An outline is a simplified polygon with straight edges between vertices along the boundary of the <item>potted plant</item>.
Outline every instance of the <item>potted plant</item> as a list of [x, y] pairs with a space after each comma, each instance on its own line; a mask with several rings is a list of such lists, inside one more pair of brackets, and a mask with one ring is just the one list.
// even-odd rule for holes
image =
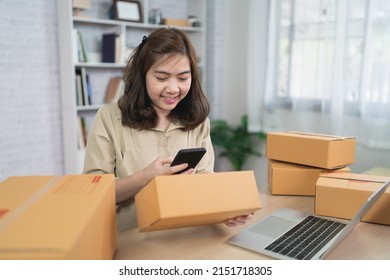
[[224, 120], [211, 120], [211, 137], [213, 144], [222, 148], [224, 150], [218, 155], [223, 157], [226, 156], [231, 163], [235, 171], [241, 170], [246, 160], [249, 155], [261, 156], [262, 154], [258, 151], [254, 150], [253, 145], [253, 137], [257, 137], [261, 139], [265, 139], [267, 134], [261, 131], [257, 134], [248, 132], [248, 115], [243, 115], [240, 121], [240, 125], [236, 127], [233, 127]]

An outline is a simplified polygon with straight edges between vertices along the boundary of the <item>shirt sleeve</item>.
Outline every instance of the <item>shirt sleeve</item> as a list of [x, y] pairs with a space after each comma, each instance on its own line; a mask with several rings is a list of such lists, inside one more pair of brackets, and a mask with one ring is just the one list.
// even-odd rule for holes
[[214, 168], [215, 156], [213, 147], [210, 134], [210, 122], [208, 118], [207, 118], [202, 126], [202, 128], [200, 134], [202, 138], [202, 147], [206, 148], [206, 152], [204, 156], [200, 162], [197, 167], [196, 173], [212, 173], [214, 172]]
[[110, 128], [114, 127], [112, 123], [112, 118], [110, 118], [109, 113], [101, 108], [97, 113], [94, 120], [93, 125], [89, 133], [86, 149], [84, 163], [83, 173], [88, 174], [103, 174], [107, 173], [111, 174], [115, 174], [115, 150], [111, 135]]

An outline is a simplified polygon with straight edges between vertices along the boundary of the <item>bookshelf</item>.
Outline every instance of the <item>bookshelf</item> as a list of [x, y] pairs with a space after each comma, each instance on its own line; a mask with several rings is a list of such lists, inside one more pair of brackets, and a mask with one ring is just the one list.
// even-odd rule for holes
[[[188, 26], [173, 26], [187, 33], [194, 45], [199, 56], [199, 63], [200, 73], [205, 77], [206, 41], [207, 0], [187, 0], [183, 1], [169, 0], [139, 0], [142, 16], [142, 22], [123, 21], [111, 19], [109, 11], [113, 0], [92, 0], [90, 8], [86, 10], [82, 10], [78, 16], [73, 15], [72, 0], [57, 0], [59, 40], [60, 83], [61, 91], [64, 170], [65, 174], [76, 174], [82, 172], [85, 150], [85, 143], [81, 143], [92, 125], [96, 112], [104, 103], [105, 92], [111, 78], [122, 76], [126, 61], [132, 49], [140, 43], [143, 36], [147, 35], [155, 29], [165, 26], [152, 23], [149, 23], [149, 16], [152, 10], [159, 9], [162, 13], [162, 18], [177, 19], [185, 19], [195, 15], [202, 25], [196, 27]], [[122, 58], [115, 62], [102, 62], [102, 36], [108, 33], [116, 33], [121, 35]], [[85, 62], [79, 51], [78, 42], [80, 38], [76, 29], [81, 36], [87, 58]], [[77, 78], [77, 73], [85, 75], [84, 79], [88, 76], [89, 83], [85, 85], [85, 93], [83, 90], [83, 82]], [[82, 97], [87, 98], [88, 102], [82, 101]], [[79, 124], [84, 124], [84, 128]]]

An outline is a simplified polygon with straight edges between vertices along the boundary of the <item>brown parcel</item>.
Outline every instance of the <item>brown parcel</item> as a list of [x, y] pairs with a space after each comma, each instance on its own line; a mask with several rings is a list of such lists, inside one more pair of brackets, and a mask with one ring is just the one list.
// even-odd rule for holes
[[226, 172], [203, 174], [166, 176], [157, 176], [136, 195], [135, 199], [139, 231], [150, 231], [191, 226], [220, 223], [226, 219], [239, 215], [245, 215], [255, 211], [261, 208], [260, 199], [254, 176], [253, 171], [240, 171], [236, 172]]
[[271, 159], [305, 165], [328, 169], [339, 168], [353, 163], [355, 159], [355, 145], [356, 139], [351, 137], [346, 137], [295, 132], [273, 132], [267, 134], [266, 153], [266, 158]]
[[[302, 195], [313, 196], [315, 195], [316, 183], [319, 176], [322, 172], [327, 172], [330, 170], [284, 162], [269, 160], [268, 163], [268, 186], [271, 194], [276, 195]], [[344, 168], [331, 170], [333, 172], [348, 172], [351, 170], [347, 167]]]
[[57, 176], [30, 176], [10, 177], [0, 183], [0, 259], [112, 259], [116, 248], [115, 199], [115, 179], [113, 175], [79, 175]]
[[163, 23], [164, 25], [175, 26], [189, 26], [189, 22], [188, 19], [171, 18], [165, 18], [163, 19]]
[[[315, 214], [345, 219], [351, 219], [357, 212], [371, 194], [386, 181], [390, 178], [381, 176], [376, 176], [364, 174], [345, 173], [341, 174], [336, 173], [334, 174], [324, 174], [319, 177], [316, 188], [315, 207]], [[381, 224], [390, 225], [390, 190], [388, 189], [380, 198], [376, 203], [363, 218], [363, 221]]]

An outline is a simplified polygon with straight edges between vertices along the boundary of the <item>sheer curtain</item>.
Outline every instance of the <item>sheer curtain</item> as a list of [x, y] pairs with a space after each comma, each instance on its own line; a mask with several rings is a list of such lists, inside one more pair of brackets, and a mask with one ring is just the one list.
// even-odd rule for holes
[[[251, 130], [300, 130], [313, 132], [356, 136], [359, 143], [372, 147], [390, 149], [390, 1], [384, 0], [283, 0], [261, 1], [251, 0], [251, 18], [249, 22], [250, 41], [249, 53], [248, 104]], [[261, 58], [255, 48], [266, 41], [266, 56]], [[255, 14], [260, 9], [267, 9], [268, 17], [260, 19]], [[259, 25], [267, 25], [266, 32], [259, 32]]]

